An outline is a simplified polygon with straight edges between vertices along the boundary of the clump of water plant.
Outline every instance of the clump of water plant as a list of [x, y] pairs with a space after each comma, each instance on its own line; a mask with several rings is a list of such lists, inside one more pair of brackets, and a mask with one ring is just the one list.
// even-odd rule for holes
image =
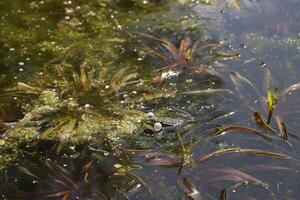
[[[123, 132], [129, 134], [134, 132], [134, 129], [138, 127], [137, 122], [145, 117], [145, 114], [137, 110], [130, 110], [122, 106], [118, 98], [113, 96], [114, 90], [105, 90], [105, 88], [92, 92], [90, 96], [85, 96], [88, 98], [96, 97], [101, 98], [101, 93], [106, 93], [102, 99], [98, 99], [94, 105], [92, 99], [81, 99], [82, 91], [86, 94], [90, 92], [91, 85], [86, 84], [85, 74], [80, 77], [72, 76], [73, 80], [62, 80], [60, 88], [48, 89], [40, 90], [36, 100], [30, 105], [25, 108], [27, 110], [25, 116], [20, 121], [16, 123], [14, 127], [6, 132], [4, 136], [16, 138], [24, 136], [17, 134], [21, 131], [28, 130], [27, 137], [30, 137], [30, 130], [34, 129], [36, 133], [40, 132], [40, 134], [32, 134], [42, 139], [49, 139], [62, 138], [59, 140], [67, 140], [80, 141], [81, 139], [85, 140], [91, 137], [91, 134], [96, 134], [100, 136], [104, 134], [105, 130], [115, 127]], [[137, 126], [131, 126], [127, 123], [132, 120]], [[112, 139], [115, 136], [122, 136], [116, 133], [111, 135]], [[67, 95], [67, 98], [64, 97], [64, 93], [72, 92]], [[119, 87], [119, 84], [112, 83], [111, 86], [115, 84], [115, 87]], [[76, 91], [79, 95], [69, 96], [71, 94], [75, 94]], [[121, 120], [116, 116], [122, 116]], [[118, 126], [124, 126], [122, 128]]]
[[19, 81], [15, 86], [5, 92], [14, 95], [20, 94], [33, 96], [35, 98], [29, 103], [23, 105], [24, 117], [17, 122], [12, 122], [8, 129], [4, 134], [5, 139], [16, 146], [36, 140], [52, 140], [58, 142], [57, 154], [61, 152], [63, 148], [69, 144], [78, 144], [88, 142], [92, 142], [96, 140], [100, 143], [109, 140], [116, 141], [122, 138], [130, 137], [135, 134], [144, 132], [143, 122], [148, 121], [148, 115], [137, 108], [145, 102], [170, 96], [170, 93], [164, 91], [160, 92], [152, 87], [150, 82], [138, 78], [139, 74], [132, 69], [125, 67], [118, 69], [112, 66], [104, 67], [97, 65], [88, 59], [77, 65], [72, 63], [69, 58], [68, 54], [50, 61], [46, 64], [43, 72], [36, 75], [37, 81], [30, 85]]
[[[11, 195], [24, 199], [40, 198], [57, 199], [79, 199], [84, 198], [100, 199], [123, 198], [130, 194], [135, 192], [134, 188], [138, 188], [142, 185], [147, 186], [145, 182], [136, 174], [130, 168], [132, 167], [116, 163], [114, 164], [110, 163], [112, 158], [94, 153], [86, 158], [85, 151], [82, 151], [79, 156], [71, 157], [67, 156], [56, 157], [58, 156], [47, 156], [39, 158], [35, 165], [29, 164], [26, 166], [22, 165], [10, 166], [6, 175], [6, 181], [7, 187], [3, 191], [6, 197], [10, 197]], [[12, 185], [12, 181], [17, 179], [23, 184]], [[33, 190], [24, 186], [24, 184], [32, 186], [37, 189]], [[134, 182], [127, 183], [130, 179], [134, 181]], [[105, 169], [104, 165], [111, 166]]]
[[[234, 85], [236, 90], [240, 96], [245, 102], [249, 102], [249, 107], [253, 112], [253, 118], [256, 124], [264, 130], [270, 133], [274, 134], [276, 131], [270, 126], [272, 119], [274, 119], [279, 131], [279, 135], [285, 140], [287, 140], [288, 136], [285, 123], [282, 118], [283, 109], [286, 105], [286, 99], [289, 93], [299, 90], [300, 84], [298, 83], [293, 84], [279, 91], [276, 83], [273, 90], [271, 89], [270, 84], [272, 80], [273, 80], [270, 72], [268, 69], [264, 72], [266, 73], [264, 82], [269, 84], [262, 86], [266, 88], [266, 95], [262, 95], [255, 85], [249, 80], [247, 78], [236, 72], [231, 72], [230, 77]], [[254, 91], [256, 99], [255, 101], [259, 104], [259, 108], [247, 99], [247, 94], [243, 91], [245, 87], [250, 87]], [[266, 120], [261, 113], [266, 113]]]
[[[142, 45], [139, 50], [142, 52], [162, 60], [164, 63], [168, 63], [163, 68], [159, 69], [158, 75], [153, 79], [153, 83], [157, 85], [161, 85], [165, 80], [173, 77], [184, 71], [187, 71], [201, 73], [205, 73], [213, 75], [219, 74], [212, 69], [212, 63], [217, 60], [237, 58], [239, 57], [239, 54], [232, 55], [224, 54], [216, 52], [216, 49], [224, 45], [224, 41], [219, 41], [215, 43], [206, 44], [200, 45], [200, 41], [192, 42], [192, 38], [188, 36], [184, 36], [180, 41], [179, 47], [177, 47], [172, 43], [167, 40], [160, 37], [144, 33], [136, 33], [137, 39]], [[158, 45], [153, 47], [144, 42], [145, 38], [154, 42]], [[200, 52], [204, 52], [202, 56]]]

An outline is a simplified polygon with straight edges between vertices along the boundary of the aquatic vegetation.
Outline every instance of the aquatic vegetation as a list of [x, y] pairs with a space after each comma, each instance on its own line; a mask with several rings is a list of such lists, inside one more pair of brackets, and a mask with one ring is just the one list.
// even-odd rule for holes
[[270, 89], [267, 90], [267, 107], [268, 111], [267, 124], [269, 124], [271, 120], [273, 112], [273, 111], [275, 108], [277, 104], [278, 98], [278, 89], [276, 85], [273, 91]]
[[19, 195], [24, 197], [55, 198], [60, 198], [64, 200], [71, 199], [76, 199], [86, 197], [94, 198], [109, 199], [108, 195], [104, 189], [96, 182], [108, 177], [104, 174], [96, 174], [93, 176], [91, 176], [91, 169], [93, 162], [91, 161], [83, 165], [79, 171], [74, 171], [57, 163], [57, 162], [47, 158], [44, 162], [44, 167], [47, 172], [48, 176], [46, 179], [41, 178], [33, 173], [29, 170], [21, 166], [17, 166], [18, 170], [23, 173], [32, 178], [32, 179], [40, 184], [43, 184], [45, 191], [32, 192], [22, 191], [17, 191]]
[[271, 142], [272, 137], [268, 135], [260, 132], [254, 129], [248, 128], [249, 127], [237, 126], [228, 126], [221, 128], [223, 127], [216, 128], [216, 130], [212, 132], [211, 132], [207, 135], [214, 136], [219, 136], [223, 134], [225, 134], [231, 132], [236, 132], [252, 134], [257, 136], [260, 137], [268, 142]]
[[191, 145], [187, 148], [190, 148], [186, 150], [184, 146], [180, 143], [180, 149], [179, 156], [170, 152], [163, 152], [145, 151], [147, 150], [141, 151], [137, 151], [133, 150], [136, 156], [141, 157], [146, 159], [143, 162], [144, 165], [158, 166], [175, 167], [179, 166], [179, 171], [178, 175], [179, 175], [183, 166], [188, 165], [194, 168], [207, 161], [213, 158], [228, 154], [245, 154], [270, 157], [280, 159], [296, 161], [297, 159], [293, 157], [280, 152], [270, 150], [250, 149], [241, 148], [237, 147], [233, 147], [223, 148], [209, 153], [205, 155], [198, 158], [192, 158], [194, 157], [191, 151]]
[[128, 176], [137, 182], [137, 184], [136, 186], [142, 185], [151, 195], [152, 193], [152, 192], [147, 183], [141, 179], [138, 175], [133, 172], [133, 169], [138, 168], [142, 169], [142, 166], [136, 165], [134, 165], [124, 166], [118, 163], [113, 166], [116, 168], [116, 172], [112, 175], [117, 176]]
[[183, 178], [182, 180], [178, 180], [177, 182], [181, 189], [185, 192], [187, 196], [193, 200], [200, 200], [202, 199], [199, 191], [187, 178]]
[[182, 138], [180, 135], [181, 134], [177, 134], [178, 139], [180, 146], [180, 158], [181, 156], [179, 171], [178, 169], [178, 174], [180, 174], [182, 167], [186, 165], [194, 166], [195, 164], [195, 163], [192, 157], [192, 150], [193, 144], [191, 140], [187, 148], [186, 149]]
[[228, 89], [221, 89], [223, 88], [218, 89], [208, 88], [209, 89], [196, 90], [183, 92], [180, 94], [190, 95], [194, 95], [209, 94], [227, 93], [232, 93], [232, 91]]
[[128, 73], [128, 68], [124, 68], [117, 70], [99, 67], [97, 68], [87, 62], [80, 63], [78, 71], [73, 65], [67, 63], [68, 56], [64, 56], [64, 59], [57, 59], [57, 61], [51, 61], [45, 65], [44, 77], [37, 77], [37, 82], [32, 86], [22, 82], [18, 82], [15, 87], [6, 91], [12, 95], [20, 94], [25, 95], [31, 95], [36, 98], [30, 103], [23, 107], [25, 115], [17, 122], [13, 122], [11, 126], [7, 123], [1, 125], [6, 128], [4, 135], [8, 145], [17, 146], [37, 140], [49, 140], [57, 142], [57, 154], [70, 145], [79, 145], [87, 142], [91, 143], [95, 141], [102, 143], [108, 140], [117, 141], [127, 138], [135, 137], [144, 132], [146, 128], [145, 124], [151, 120], [154, 125], [160, 123], [165, 127], [161, 127], [164, 131], [167, 126], [175, 130], [178, 126], [187, 127], [192, 122], [181, 117], [176, 118], [163, 116], [163, 113], [154, 118], [149, 117], [147, 113], [141, 111], [136, 107], [142, 103], [156, 99], [169, 97], [170, 94], [164, 93], [156, 95], [156, 90], [140, 79], [137, 79], [138, 73]]
[[[236, 72], [231, 72], [230, 77], [234, 85], [236, 90], [240, 96], [245, 102], [249, 102], [249, 108], [254, 112], [253, 119], [257, 125], [263, 129], [273, 133], [275, 132], [273, 128], [269, 125], [273, 116], [274, 116], [277, 126], [279, 130], [279, 134], [285, 141], [287, 138], [287, 132], [285, 127], [285, 123], [283, 121], [281, 117], [281, 111], [282, 113], [281, 107], [284, 107], [286, 103], [285, 102], [288, 94], [297, 90], [300, 89], [300, 84], [298, 83], [293, 84], [278, 92], [277, 85], [273, 90], [267, 89], [266, 93], [266, 97], [262, 95], [253, 83], [249, 80], [240, 74]], [[259, 108], [250, 101], [245, 95], [244, 88], [248, 86], [254, 91], [256, 100], [259, 102]], [[266, 70], [267, 76], [265, 82], [270, 84], [272, 78], [269, 70]], [[265, 120], [260, 112], [256, 110], [262, 110], [262, 111], [266, 110], [267, 115], [267, 119]], [[270, 88], [267, 84], [264, 87]]]
[[[178, 48], [172, 43], [160, 37], [143, 33], [136, 33], [137, 41], [143, 44], [139, 50], [144, 53], [145, 53], [162, 60], [168, 64], [159, 70], [159, 74], [152, 80], [155, 85], [161, 85], [165, 80], [177, 75], [183, 71], [190, 71], [200, 73], [206, 73], [214, 75], [218, 73], [211, 68], [211, 64], [216, 60], [238, 58], [239, 54], [233, 55], [222, 54], [214, 51], [223, 45], [224, 41], [220, 41], [216, 43], [207, 44], [199, 47], [199, 41], [192, 43], [192, 38], [188, 36], [184, 36], [181, 40]], [[156, 42], [158, 46], [151, 47], [144, 42], [139, 37], [152, 40]], [[207, 58], [199, 59], [194, 58], [200, 51], [208, 52], [209, 56], [205, 55]]]
[[[225, 167], [223, 164], [217, 168], [212, 161], [212, 167], [205, 168], [205, 162], [207, 162], [211, 159], [221, 157], [225, 155], [232, 154], [241, 155], [246, 154], [249, 156], [259, 156], [278, 159], [282, 159], [288, 161], [292, 161], [296, 163], [298, 160], [291, 156], [277, 151], [254, 149], [247, 149], [236, 147], [228, 147], [211, 152], [199, 157], [188, 157], [194, 161], [193, 167], [178, 174], [177, 182], [179, 186], [189, 198], [199, 200], [202, 196], [206, 197], [206, 193], [204, 189], [201, 196], [197, 187], [200, 184], [213, 186], [220, 187], [216, 182], [226, 181], [226, 185], [231, 184], [220, 192], [222, 199], [226, 199], [227, 192], [231, 192], [231, 189], [236, 189], [245, 185], [253, 184], [266, 190], [270, 196], [274, 197], [276, 196], [273, 192], [269, 184], [245, 172], [245, 170], [249, 171], [262, 170], [293, 170], [285, 167], [275, 166], [271, 165], [271, 166], [260, 164], [246, 165], [245, 168], [241, 167], [243, 169], [235, 169], [231, 167]], [[175, 168], [179, 167], [182, 168], [182, 153], [177, 154], [170, 152], [163, 152], [161, 151], [157, 152], [149, 150], [126, 150], [136, 157], [145, 159], [139, 162], [145, 167], [149, 166], [158, 166], [170, 168]], [[182, 178], [182, 176], [187, 177], [192, 177], [196, 179], [196, 184], [192, 183], [188, 178]], [[198, 148], [197, 143], [195, 143], [195, 148]], [[234, 182], [233, 185], [229, 182]], [[178, 145], [182, 147], [182, 144]], [[193, 156], [190, 153], [189, 156]], [[197, 174], [198, 171], [201, 174]], [[222, 183], [221, 187], [224, 187]]]
[[[0, 174], [0, 179], [4, 174], [7, 187], [0, 193], [6, 197], [16, 197], [24, 199], [40, 199], [44, 198], [51, 199], [114, 199], [114, 198], [121, 199], [126, 198], [134, 193], [142, 187], [151, 194], [151, 190], [148, 185], [135, 171], [142, 169], [142, 166], [130, 163], [129, 154], [119, 155], [108, 155], [95, 149], [85, 148], [78, 152], [73, 149], [63, 155], [56, 155], [57, 147], [53, 146], [51, 151], [47, 150], [47, 155], [43, 156], [34, 153], [29, 156], [24, 157], [25, 159], [19, 163], [8, 167], [6, 172]], [[21, 184], [13, 184], [16, 179]], [[35, 163], [30, 162], [35, 159]]]
[[217, 178], [212, 178], [211, 181], [218, 181], [223, 180], [230, 181], [234, 181], [235, 183], [229, 187], [223, 190], [221, 193], [220, 199], [222, 200], [226, 200], [227, 198], [227, 192], [230, 191], [234, 190], [244, 185], [254, 184], [263, 188], [269, 192], [271, 199], [276, 199], [274, 193], [269, 189], [269, 185], [266, 183], [242, 171], [236, 169], [230, 168], [224, 168], [222, 169], [212, 169], [208, 171], [213, 172], [220, 173], [222, 174], [218, 176], [216, 173]]
[[276, 117], [275, 115], [275, 120], [280, 132], [281, 137], [286, 141], [288, 140], [288, 136], [285, 123], [283, 122], [281, 118], [277, 115]]
[[267, 130], [273, 133], [275, 133], [275, 132], [271, 126], [270, 128], [270, 125], [264, 120], [262, 115], [258, 112], [254, 112], [253, 117], [254, 120], [257, 125], [261, 127], [259, 128], [265, 129], [263, 130]]
[[166, 40], [157, 37], [142, 33], [139, 33], [139, 35], [155, 40], [161, 43], [162, 47], [164, 47], [164, 51], [166, 51], [167, 55], [165, 55], [148, 46], [145, 46], [141, 48], [141, 52], [142, 51], [160, 58], [169, 62], [170, 64], [159, 70], [161, 70], [160, 74], [153, 79], [153, 83], [158, 85], [162, 84], [162, 83], [165, 79], [170, 78], [175, 75], [180, 71], [183, 69], [188, 67], [188, 63], [190, 58], [189, 52], [190, 54], [191, 38], [187, 36], [182, 39], [180, 43], [180, 46], [177, 50], [177, 47], [171, 43]]
[[239, 153], [246, 153], [254, 155], [268, 156], [273, 157], [280, 159], [295, 160], [293, 157], [277, 152], [265, 150], [253, 149], [232, 148], [226, 148], [224, 149], [218, 150], [210, 153], [196, 160], [196, 164], [199, 164], [211, 158], [213, 158], [224, 154]]
[[[64, 60], [57, 63], [52, 64], [51, 61], [45, 65], [45, 69], [49, 77], [52, 82], [56, 82], [57, 87], [62, 91], [61, 95], [84, 96], [88, 95], [92, 95], [108, 99], [114, 95], [118, 96], [122, 88], [128, 85], [140, 83], [144, 80], [138, 80], [138, 73], [134, 72], [132, 73], [128, 73], [129, 69], [125, 67], [114, 73], [106, 67], [96, 66], [95, 67], [93, 63], [89, 63], [88, 60], [81, 63], [78, 70], [72, 65], [67, 63], [66, 60], [69, 58], [65, 56]], [[56, 76], [52, 77], [54, 73]]]
[[[70, 99], [64, 100], [60, 98], [56, 92], [49, 90], [44, 90], [39, 97], [39, 101], [29, 109], [24, 118], [15, 124], [15, 126], [5, 132], [5, 138], [18, 138], [17, 142], [20, 143], [27, 138], [31, 138], [51, 140], [57, 140], [63, 143], [67, 142], [76, 143], [80, 143], [86, 141], [93, 141], [96, 137], [101, 142], [106, 136], [111, 139], [116, 139], [120, 137], [132, 134], [141, 126], [139, 121], [146, 118], [146, 114], [137, 110], [133, 110], [125, 109], [120, 106], [115, 105], [107, 109], [109, 110], [119, 111], [113, 115], [118, 116], [123, 116], [120, 120], [108, 113], [101, 114], [90, 107], [86, 106], [80, 106], [75, 99]], [[28, 133], [21, 134], [25, 129]], [[117, 129], [113, 129], [114, 126]]]
[[[0, 73], [0, 196], [9, 199], [130, 199], [226, 199], [232, 196], [237, 199], [296, 199], [299, 167], [298, 156], [298, 126], [293, 130], [291, 125], [296, 122], [299, 111], [298, 99], [293, 95], [300, 87], [299, 82], [286, 87], [285, 82], [297, 82], [296, 70], [291, 70], [299, 60], [299, 46], [296, 38], [258, 37], [257, 30], [247, 36], [238, 34], [252, 29], [247, 18], [252, 14], [261, 14], [261, 1], [237, 0], [210, 0], [196, 1], [142, 0], [40, 1], [28, 3], [24, 0], [11, 1], [3, 0], [0, 4]], [[290, 25], [281, 20], [276, 29], [288, 33], [298, 16], [289, 15]], [[278, 76], [275, 81], [268, 71], [264, 81], [257, 79], [262, 69], [266, 71], [274, 64]], [[260, 171], [269, 171], [271, 176], [260, 176]], [[232, 59], [241, 57], [230, 52], [239, 52], [242, 56], [236, 63]], [[224, 37], [229, 39], [228, 45], [224, 45], [226, 40], [216, 41]], [[273, 5], [270, 0], [266, 0], [263, 5]], [[89, 159], [80, 160], [84, 154]], [[256, 86], [262, 82], [262, 89]], [[56, 156], [48, 156], [49, 151]], [[6, 195], [11, 189], [14, 193]], [[242, 24], [236, 28], [235, 23]]]

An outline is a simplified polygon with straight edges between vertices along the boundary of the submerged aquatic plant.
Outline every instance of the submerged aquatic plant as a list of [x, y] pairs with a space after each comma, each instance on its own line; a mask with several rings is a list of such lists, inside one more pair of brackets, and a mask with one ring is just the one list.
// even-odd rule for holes
[[[127, 73], [131, 70], [125, 67], [118, 70], [118, 69], [95, 66], [87, 60], [79, 65], [73, 65], [68, 63], [68, 54], [62, 58], [58, 58], [46, 64], [43, 72], [43, 76], [37, 75], [37, 81], [33, 86], [20, 82], [13, 88], [8, 91], [14, 94], [21, 93], [31, 95], [35, 97], [31, 102], [26, 104], [23, 108], [25, 114], [23, 118], [9, 126], [3, 135], [16, 146], [36, 140], [50, 140], [58, 142], [57, 155], [69, 144], [77, 145], [87, 142], [99, 141], [99, 143], [109, 140], [116, 141], [134, 134], [138, 134], [144, 131], [143, 123], [149, 120], [148, 115], [135, 107], [153, 99], [163, 98], [169, 96], [169, 92], [163, 92], [157, 95], [151, 86], [142, 80], [138, 78], [138, 72]], [[174, 125], [172, 118], [162, 118], [167, 120], [167, 122], [172, 122], [169, 126], [180, 126], [182, 121], [178, 119]]]
[[[266, 96], [262, 95], [255, 85], [252, 82], [242, 75], [236, 72], [231, 72], [230, 77], [234, 85], [236, 90], [242, 99], [249, 103], [249, 107], [254, 113], [253, 118], [256, 124], [264, 130], [274, 133], [274, 129], [270, 125], [272, 118], [274, 117], [277, 126], [279, 130], [279, 135], [286, 141], [288, 137], [287, 135], [286, 126], [281, 116], [282, 109], [280, 108], [285, 106], [285, 102], [287, 95], [293, 91], [300, 89], [300, 83], [296, 83], [291, 85], [280, 91], [279, 92], [277, 84], [272, 91], [269, 85], [272, 80], [271, 74], [269, 70], [266, 70], [266, 74], [264, 82], [269, 83], [269, 84], [262, 86], [266, 88]], [[253, 105], [253, 102], [246, 97], [246, 92], [245, 87], [249, 86], [254, 92], [256, 97], [255, 102], [259, 101], [260, 108], [258, 109], [256, 105]], [[260, 111], [256, 110], [266, 110], [267, 116], [266, 121]]]
[[140, 184], [142, 186], [151, 194], [152, 194], [152, 192], [150, 188], [146, 182], [135, 173], [134, 174], [133, 169], [137, 168], [141, 169], [142, 167], [143, 166], [135, 165], [127, 165], [129, 166], [122, 165], [118, 163], [114, 165], [116, 172], [112, 175], [117, 176], [127, 176], [133, 179], [137, 184], [138, 188]]
[[277, 104], [278, 100], [278, 88], [276, 85], [273, 91], [270, 89], [267, 90], [267, 107], [268, 111], [267, 124], [269, 124], [271, 120], [273, 112], [273, 111], [275, 108]]
[[47, 178], [43, 178], [36, 175], [28, 169], [20, 166], [16, 166], [18, 170], [29, 177], [31, 177], [34, 181], [41, 185], [42, 191], [32, 192], [24, 191], [17, 189], [17, 193], [21, 196], [25, 197], [52, 198], [60, 198], [63, 200], [74, 199], [78, 199], [84, 197], [104, 199], [109, 199], [109, 196], [105, 190], [100, 183], [104, 180], [108, 178], [108, 174], [94, 174], [92, 170], [93, 162], [89, 161], [82, 166], [79, 171], [72, 169], [67, 165], [61, 165], [56, 160], [46, 159], [43, 161], [44, 169], [47, 175]]
[[272, 190], [270, 190], [269, 185], [266, 183], [255, 177], [251, 176], [251, 175], [240, 170], [235, 169], [231, 168], [225, 168], [219, 169], [215, 168], [217, 169], [210, 169], [209, 172], [212, 173], [221, 173], [219, 174], [215, 174], [215, 178], [210, 179], [210, 181], [219, 181], [223, 180], [230, 181], [236, 182], [235, 183], [227, 188], [224, 189], [221, 193], [220, 200], [226, 200], [227, 198], [227, 192], [238, 188], [243, 185], [248, 185], [252, 183], [263, 188], [269, 192], [271, 199], [276, 199], [274, 194]]
[[180, 188], [185, 192], [187, 196], [193, 200], [200, 200], [202, 199], [199, 191], [187, 178], [183, 178], [182, 180], [178, 180], [177, 182]]
[[[137, 110], [130, 110], [125, 108], [120, 105], [112, 105], [104, 110], [106, 112], [100, 112], [103, 108], [97, 108], [95, 105], [93, 106], [80, 105], [75, 99], [63, 99], [59, 97], [57, 92], [49, 90], [44, 90], [40, 95], [37, 102], [30, 106], [25, 116], [18, 122], [14, 123], [14, 126], [9, 129], [4, 133], [5, 137], [14, 143], [18, 143], [20, 144], [24, 142], [39, 139], [59, 141], [61, 148], [58, 148], [58, 153], [64, 145], [70, 143], [77, 144], [89, 141], [94, 141], [97, 137], [97, 141], [102, 142], [107, 138], [113, 140], [133, 134], [141, 128], [141, 121], [146, 119], [146, 114]], [[123, 116], [120, 118], [117, 116]]]
[[193, 144], [191, 140], [187, 148], [185, 146], [182, 138], [179, 133], [177, 135], [180, 146], [180, 158], [181, 156], [180, 164], [178, 172], [179, 175], [181, 171], [183, 166], [187, 165], [194, 166], [195, 164], [195, 163], [192, 157], [192, 150]]
[[[189, 71], [201, 73], [207, 73], [213, 75], [217, 73], [212, 70], [210, 66], [212, 62], [216, 60], [236, 58], [240, 56], [238, 54], [234, 55], [230, 55], [218, 53], [214, 52], [218, 47], [222, 46], [224, 42], [220, 41], [216, 43], [213, 43], [199, 47], [198, 48], [199, 42], [194, 42], [193, 44], [191, 37], [185, 36], [181, 39], [180, 44], [178, 48], [172, 43], [160, 37], [143, 33], [136, 33], [137, 37], [149, 39], [157, 43], [158, 45], [153, 47], [149, 46], [142, 41], [137, 41], [143, 44], [139, 50], [154, 57], [161, 59], [168, 64], [159, 70], [159, 74], [152, 80], [155, 85], [161, 85], [165, 80], [177, 75], [183, 71]], [[201, 57], [199, 63], [196, 58], [197, 51], [202, 51], [205, 50], [208, 52], [213, 52], [210, 56], [203, 57], [201, 60]]]
[[[8, 165], [5, 171], [1, 171], [0, 176], [1, 182], [1, 194], [7, 198], [36, 199], [61, 199], [65, 200], [86, 199], [99, 199], [103, 200], [114, 199], [126, 199], [135, 192], [140, 191], [141, 187], [147, 191], [152, 195], [152, 191], [148, 185], [136, 171], [144, 167], [131, 162], [131, 154], [120, 147], [124, 154], [120, 155], [102, 150], [104, 145], [97, 143], [97, 146], [101, 148], [100, 150], [89, 146], [71, 147], [61, 155], [57, 155], [57, 146], [52, 143], [42, 141], [36, 147], [27, 149], [30, 151], [28, 155], [23, 157], [23, 160], [14, 165]], [[36, 148], [42, 147], [46, 149], [41, 152], [37, 153]], [[2, 187], [5, 183], [5, 188]]]

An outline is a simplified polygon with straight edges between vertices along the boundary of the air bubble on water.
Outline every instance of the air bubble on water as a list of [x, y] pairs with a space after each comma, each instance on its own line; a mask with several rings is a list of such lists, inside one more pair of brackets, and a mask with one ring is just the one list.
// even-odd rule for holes
[[24, 68], [19, 68], [19, 72], [23, 72], [24, 70]]
[[17, 63], [21, 66], [22, 66], [26, 63], [22, 62]]
[[9, 51], [14, 51], [16, 49], [12, 47], [12, 48], [9, 49]]
[[160, 132], [158, 131], [162, 130], [162, 124], [160, 122], [156, 122], [154, 125], [154, 129], [156, 132]]

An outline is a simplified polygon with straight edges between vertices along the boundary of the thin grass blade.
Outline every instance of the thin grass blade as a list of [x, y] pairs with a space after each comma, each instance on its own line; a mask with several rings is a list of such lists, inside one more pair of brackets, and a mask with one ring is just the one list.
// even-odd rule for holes
[[226, 127], [218, 129], [215, 131], [209, 134], [209, 135], [214, 136], [219, 136], [226, 133], [231, 132], [238, 132], [245, 133], [253, 135], [260, 137], [269, 142], [273, 141], [272, 140], [271, 137], [260, 132], [254, 129], [248, 128], [249, 127], [235, 126], [228, 126], [230, 127]]
[[234, 92], [228, 89], [224, 89], [220, 88], [221, 89], [207, 88], [209, 89], [196, 90], [183, 92], [180, 94], [190, 95], [194, 95], [209, 94], [224, 93], [232, 93]]
[[185, 192], [187, 196], [191, 198], [193, 200], [200, 200], [202, 199], [199, 191], [187, 178], [183, 178], [182, 180], [178, 180], [177, 182], [180, 188]]
[[274, 116], [275, 120], [275, 121], [279, 130], [281, 137], [286, 141], [288, 141], [288, 136], [285, 124], [281, 118], [282, 117], [280, 117], [277, 115]]
[[261, 128], [265, 130], [269, 131], [273, 133], [275, 133], [275, 132], [271, 126], [263, 119], [262, 115], [258, 112], [254, 112], [253, 117], [254, 122]]

